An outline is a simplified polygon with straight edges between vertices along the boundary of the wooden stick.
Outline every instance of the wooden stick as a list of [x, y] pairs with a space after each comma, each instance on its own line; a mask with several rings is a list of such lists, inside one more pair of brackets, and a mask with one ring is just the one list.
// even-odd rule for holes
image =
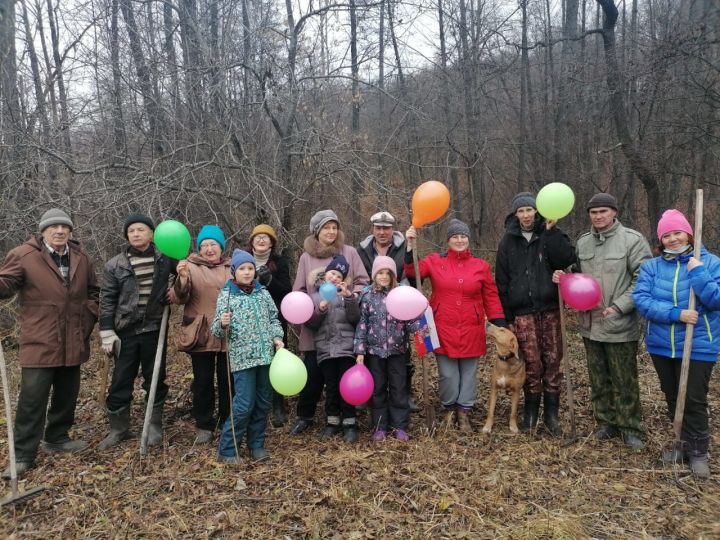
[[[435, 421], [434, 407], [432, 407], [429, 390], [429, 377], [427, 361], [427, 354], [421, 357], [422, 367], [422, 377], [423, 401], [426, 426], [431, 431]], [[412, 252], [416, 286], [417, 290], [422, 293], [422, 283], [417, 250], [418, 248], [418, 238], [416, 238], [414, 244]]]
[[152, 413], [159, 377], [159, 373], [162, 360], [163, 352], [167, 330], [170, 306], [166, 305], [163, 312], [155, 358], [150, 389], [147, 396], [147, 404], [143, 428], [140, 443], [140, 455], [144, 457], [147, 453], [147, 444]]
[[570, 367], [566, 335], [566, 319], [564, 307], [564, 302], [560, 291], [560, 287], [558, 284], [559, 314], [560, 312], [560, 335], [562, 343], [562, 362], [564, 369], [564, 373], [566, 384], [566, 394], [570, 419], [571, 430], [570, 435], [571, 442], [577, 438], [576, 423], [574, 401], [574, 391], [570, 373]]
[[[685, 336], [678, 394], [673, 425], [676, 447], [681, 448], [682, 442], [681, 438], [682, 426], [687, 390], [687, 385], [690, 363], [690, 357], [692, 349], [692, 342], [694, 327], [693, 323], [687, 323]], [[703, 189], [696, 189], [695, 216], [694, 257], [700, 259], [702, 239], [703, 201]], [[696, 300], [694, 292], [691, 287], [689, 294], [688, 310], [695, 310], [696, 306]]]

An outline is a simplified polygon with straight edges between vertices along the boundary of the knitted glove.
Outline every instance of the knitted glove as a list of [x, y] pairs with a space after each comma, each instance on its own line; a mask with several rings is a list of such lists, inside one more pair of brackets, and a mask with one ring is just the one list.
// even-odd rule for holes
[[121, 342], [120, 338], [117, 335], [114, 330], [101, 330], [100, 335], [102, 342], [102, 348], [106, 355], [111, 355], [116, 342], [118, 342], [118, 349]]

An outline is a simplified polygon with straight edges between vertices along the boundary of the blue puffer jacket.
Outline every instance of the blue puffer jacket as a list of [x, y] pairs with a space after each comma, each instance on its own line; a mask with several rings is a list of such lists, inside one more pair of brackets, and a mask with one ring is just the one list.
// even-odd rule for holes
[[671, 358], [682, 358], [686, 325], [679, 321], [681, 311], [688, 308], [690, 286], [694, 289], [699, 320], [693, 331], [691, 360], [715, 362], [720, 350], [720, 258], [706, 251], [704, 246], [701, 251], [701, 260], [704, 264], [687, 272], [687, 262], [691, 255], [684, 255], [669, 261], [660, 256], [643, 263], [633, 294], [633, 299], [639, 313], [647, 319], [646, 344], [648, 352]]

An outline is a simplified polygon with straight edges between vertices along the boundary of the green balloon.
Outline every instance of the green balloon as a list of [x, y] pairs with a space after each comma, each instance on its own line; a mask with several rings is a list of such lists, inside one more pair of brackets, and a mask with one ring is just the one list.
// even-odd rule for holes
[[161, 253], [173, 259], [178, 260], [184, 259], [188, 255], [191, 244], [191, 236], [186, 226], [179, 222], [174, 220], [167, 220], [160, 223], [156, 228], [154, 234], [154, 243]]
[[545, 185], [539, 192], [536, 199], [537, 209], [540, 214], [547, 219], [554, 220], [558, 220], [568, 215], [572, 210], [575, 201], [575, 197], [571, 188], [565, 184], [559, 182], [555, 182]]
[[281, 348], [276, 352], [270, 365], [269, 374], [271, 384], [278, 393], [285, 396], [292, 396], [298, 394], [305, 387], [308, 377], [306, 368], [301, 359], [285, 348]]

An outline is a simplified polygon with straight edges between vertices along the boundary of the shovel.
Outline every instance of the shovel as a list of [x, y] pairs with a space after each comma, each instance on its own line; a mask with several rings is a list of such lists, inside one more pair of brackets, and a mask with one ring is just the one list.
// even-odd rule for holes
[[150, 389], [147, 396], [147, 403], [142, 433], [140, 443], [140, 454], [144, 457], [147, 453], [147, 444], [148, 440], [150, 423], [158, 384], [160, 367], [162, 362], [163, 352], [167, 331], [170, 306], [166, 305], [163, 312], [161, 323], [152, 376]]
[[0, 345], [0, 375], [2, 379], [6, 420], [8, 435], [8, 441], [10, 468], [10, 480], [11, 492], [4, 498], [0, 502], [0, 507], [22, 503], [38, 495], [46, 489], [45, 486], [38, 486], [22, 492], [18, 490], [17, 468], [15, 455], [14, 438], [11, 409], [11, 404], [9, 390], [9, 384], [7, 375], [6, 364], [1, 342]]
[[[423, 402], [424, 412], [427, 430], [431, 431], [435, 422], [435, 412], [430, 399], [429, 388], [429, 377], [427, 359], [427, 354], [422, 356], [421, 360], [422, 364], [422, 376]], [[422, 293], [422, 282], [419, 265], [418, 254], [418, 238], [416, 238], [412, 252], [413, 260], [413, 264], [416, 276], [415, 281], [417, 290]]]
[[570, 420], [570, 436], [561, 444], [564, 446], [569, 446], [578, 440], [576, 424], [574, 401], [574, 390], [571, 378], [566, 333], [566, 320], [564, 306], [564, 302], [558, 284], [558, 290], [560, 321], [560, 332], [562, 343], [562, 361], [566, 384], [566, 395]]

